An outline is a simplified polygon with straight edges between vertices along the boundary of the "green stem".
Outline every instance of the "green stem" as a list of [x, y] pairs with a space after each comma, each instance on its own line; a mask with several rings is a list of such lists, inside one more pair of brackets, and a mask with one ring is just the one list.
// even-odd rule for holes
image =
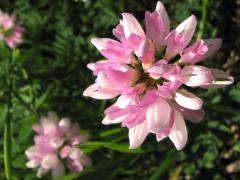
[[207, 16], [207, 12], [208, 0], [203, 0], [202, 5], [202, 16], [200, 24], [200, 30], [197, 36], [198, 39], [202, 38], [202, 37], [205, 32], [206, 24]]
[[11, 172], [11, 134], [11, 128], [12, 114], [12, 110], [13, 106], [12, 101], [13, 93], [12, 95], [13, 85], [13, 80], [11, 72], [12, 72], [12, 67], [14, 62], [15, 54], [15, 50], [13, 50], [12, 54], [12, 58], [9, 58], [8, 61], [8, 71], [7, 75], [8, 91], [8, 106], [7, 115], [4, 128], [4, 159], [5, 171], [5, 175], [7, 180], [11, 180], [12, 179]]
[[[5, 171], [6, 179], [11, 180], [11, 116], [10, 109], [8, 111], [7, 120], [5, 124], [4, 133], [4, 157]], [[10, 107], [9, 105], [8, 108], [10, 108]]]

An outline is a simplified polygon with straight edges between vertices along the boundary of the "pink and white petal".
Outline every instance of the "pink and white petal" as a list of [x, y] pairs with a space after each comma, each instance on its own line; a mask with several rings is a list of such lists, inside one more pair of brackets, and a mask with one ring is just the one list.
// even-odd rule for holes
[[84, 97], [85, 96], [87, 96], [97, 99], [111, 99], [119, 95], [119, 92], [115, 91], [107, 93], [103, 92], [100, 91], [100, 88], [98, 84], [94, 84], [90, 86], [83, 92]]
[[205, 113], [203, 109], [196, 110], [192, 110], [181, 107], [178, 108], [182, 115], [183, 115], [184, 119], [188, 120], [194, 123], [198, 123], [202, 121]]
[[57, 166], [52, 169], [52, 178], [55, 179], [56, 179], [65, 175], [65, 170], [64, 166], [60, 161]]
[[92, 37], [91, 42], [99, 51], [103, 51], [101, 50], [107, 49], [107, 46], [109, 42], [118, 43], [118, 44], [120, 43], [112, 39], [108, 38], [95, 38], [97, 37], [93, 38]]
[[116, 106], [122, 109], [126, 107], [131, 104], [132, 100], [133, 102], [135, 98], [135, 96], [125, 95], [127, 94], [121, 94], [123, 95], [119, 96], [115, 104]]
[[130, 129], [129, 130], [129, 138], [130, 144], [129, 148], [132, 149], [138, 148], [144, 141], [148, 134], [148, 130], [146, 121], [144, 121], [144, 122]]
[[222, 44], [222, 39], [204, 39], [204, 44], [208, 47], [208, 51], [205, 53], [202, 59], [205, 59], [212, 56], [214, 54], [221, 48]]
[[188, 86], [192, 87], [203, 86], [207, 84], [212, 83], [214, 80], [214, 76], [211, 70], [211, 69], [206, 68], [206, 67], [194, 65], [190, 65], [192, 66], [187, 66], [182, 70], [181, 75], [181, 79], [182, 83], [186, 84]]
[[34, 137], [34, 141], [38, 151], [44, 154], [53, 153], [55, 150], [55, 148], [51, 146], [49, 142], [50, 142], [51, 138], [55, 136], [53, 136], [48, 134], [49, 135], [39, 135]]
[[109, 116], [110, 119], [114, 119], [120, 117], [129, 113], [129, 108], [126, 108], [122, 109], [116, 106], [115, 105], [114, 103], [113, 105], [107, 108], [104, 113]]
[[113, 86], [113, 85], [111, 80], [113, 79], [110, 75], [110, 73], [111, 73], [111, 75], [114, 74], [110, 72], [114, 72], [116, 72], [123, 73], [118, 71], [117, 71], [110, 68], [109, 69], [106, 73], [106, 71], [103, 71], [99, 72], [99, 73], [97, 77], [96, 82], [102, 89], [110, 89], [108, 90], [114, 89], [118, 89], [114, 87]]
[[53, 121], [51, 120], [53, 119], [47, 118], [41, 118], [41, 120], [40, 120], [43, 127], [44, 134], [47, 135], [48, 135], [52, 136], [58, 133], [58, 128], [57, 124]]
[[204, 59], [204, 55], [208, 52], [208, 47], [205, 45], [203, 40], [199, 40], [189, 47], [185, 48], [182, 55], [181, 56], [181, 62], [185, 63], [194, 64], [198, 62], [199, 62]]
[[191, 93], [184, 89], [182, 89], [182, 90], [175, 93], [175, 101], [181, 106], [188, 109], [195, 110], [201, 109], [201, 108], [203, 104], [203, 103], [202, 99], [201, 99], [195, 95]]
[[152, 74], [157, 74], [162, 76], [163, 75], [166, 73], [170, 73], [174, 71], [175, 70], [175, 66], [171, 64], [165, 64], [161, 65], [154, 65], [148, 69], [146, 71]]
[[147, 109], [146, 118], [148, 130], [153, 133], [159, 133], [168, 127], [170, 120], [171, 110], [170, 106], [167, 101], [162, 98], [158, 98], [154, 103], [155, 104], [149, 105], [151, 106]]
[[[143, 38], [135, 34], [131, 34], [127, 39], [126, 43], [125, 41], [126, 44], [124, 44], [125, 52], [129, 52], [130, 54], [134, 51], [135, 54], [137, 54], [135, 55], [139, 57], [139, 49], [141, 44], [144, 40]], [[134, 63], [132, 64], [136, 63], [136, 60], [132, 55], [130, 60], [132, 60], [126, 63]]]
[[71, 149], [71, 147], [67, 145], [63, 147], [60, 152], [60, 156], [62, 159], [66, 158], [70, 155]]
[[145, 108], [152, 104], [158, 97], [157, 92], [157, 90], [150, 90], [146, 91], [146, 92], [144, 96], [141, 100], [141, 102], [138, 109], [137, 107], [137, 111], [139, 108]]
[[73, 149], [72, 147], [69, 155], [69, 158], [74, 159], [79, 159], [83, 154], [83, 153], [79, 148], [73, 147]]
[[100, 61], [99, 61], [95, 63], [89, 63], [87, 66], [89, 69], [93, 71], [93, 74], [97, 76], [99, 73], [99, 72], [104, 71], [108, 68], [112, 66], [113, 64], [114, 63], [108, 60], [102, 60]]
[[211, 84], [203, 86], [200, 87], [206, 89], [215, 88], [223, 88], [228, 85], [231, 85], [233, 82], [233, 80], [230, 80], [226, 81], [218, 81], [214, 82]]
[[221, 70], [217, 69], [211, 69], [215, 78], [218, 79], [232, 79], [232, 76], [231, 76], [227, 73]]
[[81, 143], [86, 141], [89, 137], [90, 136], [86, 134], [82, 134], [80, 135], [76, 135], [70, 138], [69, 142], [72, 146], [77, 145]]
[[[139, 78], [139, 73], [136, 69], [130, 68], [127, 70], [129, 71], [123, 72], [112, 69], [108, 69], [107, 73], [102, 75], [99, 73], [97, 80], [97, 81], [101, 86], [103, 88], [115, 90], [124, 89], [130, 87], [133, 83], [134, 82]], [[101, 75], [102, 77], [99, 76]], [[100, 80], [101, 77], [101, 82]]]
[[188, 137], [186, 125], [184, 120], [180, 112], [176, 110], [175, 111], [175, 119], [171, 130], [169, 136], [170, 139], [174, 144], [177, 150], [179, 150], [183, 149], [187, 142]]
[[61, 131], [61, 132], [66, 133], [68, 131], [69, 131], [71, 124], [70, 119], [68, 118], [62, 118], [59, 122], [58, 124], [59, 128]]
[[205, 88], [222, 88], [233, 83], [234, 81], [234, 77], [233, 77], [227, 73], [221, 70], [217, 69], [211, 69], [212, 72], [215, 79], [213, 82], [207, 85], [203, 86], [200, 87]]
[[64, 139], [64, 138], [57, 137], [53, 137], [50, 141], [51, 142], [49, 142], [52, 147], [56, 149], [61, 147], [63, 144], [65, 140]]
[[165, 7], [161, 1], [158, 1], [156, 7], [155, 11], [159, 13], [163, 21], [164, 27], [164, 28], [166, 31], [167, 32], [171, 31], [170, 30], [170, 22], [168, 14], [165, 8]]
[[52, 169], [56, 167], [57, 167], [60, 162], [56, 154], [52, 153], [54, 154], [47, 154], [43, 159], [41, 163], [41, 166], [44, 168], [50, 170], [48, 169]]
[[[165, 129], [165, 130], [161, 132], [156, 134], [157, 141], [159, 142], [169, 136], [170, 130], [171, 132], [171, 128], [169, 128]], [[173, 109], [173, 115], [174, 113], [173, 118], [175, 117], [175, 113]], [[174, 118], [173, 121], [174, 123]]]
[[159, 64], [155, 63], [157, 64], [152, 65], [152, 67], [150, 67], [150, 68], [146, 70], [152, 78], [157, 79], [164, 76], [165, 75], [172, 73], [176, 68], [176, 66], [171, 64]]
[[40, 164], [41, 163], [37, 160], [33, 159], [31, 160], [26, 163], [26, 167], [34, 169], [35, 168], [39, 166]]
[[85, 166], [91, 166], [92, 165], [92, 161], [90, 157], [84, 154], [80, 157], [80, 162]]
[[67, 165], [70, 171], [77, 172], [81, 172], [83, 170], [83, 166], [80, 161], [79, 159], [73, 159], [75, 160], [71, 159], [68, 159], [67, 161]]
[[124, 31], [126, 37], [128, 37], [132, 34], [135, 34], [143, 38], [145, 37], [145, 34], [141, 26], [137, 20], [132, 14], [128, 13], [122, 13], [123, 19], [122, 23]]
[[151, 40], [147, 39], [143, 41], [140, 46], [139, 51], [139, 56], [142, 62], [143, 69], [145, 69], [149, 68], [154, 61], [155, 60], [154, 57], [155, 49], [154, 45]]
[[104, 49], [100, 51], [102, 55], [108, 59], [109, 60], [114, 61], [120, 63], [127, 62], [129, 59], [129, 55], [130, 57], [131, 53], [130, 49], [126, 49], [124, 46], [124, 44], [119, 43], [121, 42], [113, 41], [108, 41], [106, 45], [106, 49]]
[[164, 129], [164, 130], [159, 133], [156, 133], [156, 137], [158, 142], [162, 140], [167, 137], [168, 137], [168, 136], [170, 132], [172, 127], [175, 120], [175, 109], [173, 108], [171, 108], [170, 120], [169, 121], [168, 127]]
[[69, 140], [69, 144], [73, 146], [78, 145], [80, 142], [78, 136], [74, 136], [70, 138], [72, 139]]
[[32, 127], [33, 130], [39, 134], [43, 134], [44, 130], [43, 132], [43, 128], [42, 125], [38, 124], [33, 124]]
[[124, 29], [123, 31], [123, 26], [120, 24], [119, 24], [113, 29], [112, 33], [113, 31], [114, 37], [115, 35], [118, 39], [119, 40], [121, 41], [124, 37], [125, 39]]
[[166, 83], [162, 85], [161, 86], [157, 85], [158, 91], [157, 90], [157, 95], [158, 95], [166, 99], [172, 99], [172, 90], [170, 89], [170, 85], [168, 85], [169, 83], [166, 84]]
[[155, 43], [155, 47], [159, 50], [163, 49], [162, 48], [165, 44], [165, 40], [164, 40], [166, 36], [169, 32], [170, 31], [170, 27], [169, 18], [164, 6], [160, 1], [158, 1], [156, 6], [156, 10], [153, 12], [152, 13], [148, 12], [145, 13], [146, 29], [146, 36], [150, 39]]
[[216, 80], [215, 81], [217, 85], [217, 82], [223, 82], [218, 84], [226, 85], [229, 85], [233, 83], [234, 82], [234, 78], [232, 76], [225, 72], [221, 70], [217, 69], [211, 69]]
[[37, 177], [41, 178], [41, 177], [49, 171], [49, 169], [46, 169], [42, 167], [40, 167], [37, 172]]
[[147, 38], [153, 41], [156, 49], [160, 51], [165, 44], [165, 40], [164, 40], [167, 34], [169, 33], [164, 26], [162, 18], [158, 12], [152, 12], [154, 13], [147, 12], [145, 13], [146, 29], [146, 34]]
[[16, 47], [16, 44], [14, 40], [9, 38], [6, 38], [6, 42], [8, 46], [12, 49]]
[[108, 115], [106, 115], [102, 121], [102, 124], [107, 125], [121, 123], [127, 118], [127, 115], [120, 116], [113, 119], [110, 119]]
[[[136, 125], [140, 124], [146, 120], [146, 110], [144, 109], [139, 108], [138, 111], [136, 110], [138, 109], [134, 109], [133, 111], [137, 111], [138, 112], [132, 112], [128, 115], [124, 121], [123, 120], [122, 126], [125, 127], [125, 126], [129, 128], [129, 129], [136, 126]], [[137, 106], [136, 108], [138, 108]]]
[[166, 41], [166, 45], [167, 45], [165, 58], [168, 59], [170, 59], [174, 57], [178, 54], [181, 54], [186, 46], [188, 45], [192, 38], [197, 24], [196, 16], [192, 15], [181, 23], [176, 29], [172, 31], [167, 35], [165, 39]]
[[30, 147], [25, 151], [25, 155], [30, 159], [31, 159], [37, 156], [38, 154], [38, 148], [36, 146], [32, 146]]
[[57, 115], [53, 112], [48, 112], [48, 117], [41, 117], [40, 120], [41, 124], [43, 128], [43, 132], [44, 134], [52, 136], [57, 134], [59, 133], [58, 126], [58, 119]]
[[168, 34], [165, 39], [167, 47], [166, 50], [165, 59], [171, 60], [169, 59], [171, 59], [177, 55], [179, 53], [181, 54], [184, 48], [182, 47], [183, 41], [183, 37], [181, 35], [177, 34], [176, 30], [174, 30]]
[[156, 133], [156, 138], [158, 142], [159, 142], [166, 138], [167, 137], [169, 136], [163, 133], [158, 133], [157, 135]]
[[180, 48], [184, 48], [188, 45], [192, 38], [194, 34], [197, 24], [197, 20], [195, 16], [193, 15], [190, 16], [190, 17], [185, 20], [178, 26], [177, 25], [176, 32], [181, 36], [182, 36], [183, 40], [182, 47]]

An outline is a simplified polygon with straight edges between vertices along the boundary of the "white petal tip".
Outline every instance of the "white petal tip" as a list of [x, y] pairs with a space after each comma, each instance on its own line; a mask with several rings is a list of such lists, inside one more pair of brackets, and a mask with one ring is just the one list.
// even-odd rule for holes
[[158, 1], [156, 7], [156, 11], [160, 11], [164, 8], [165, 10], [165, 8], [162, 2], [160, 1]]

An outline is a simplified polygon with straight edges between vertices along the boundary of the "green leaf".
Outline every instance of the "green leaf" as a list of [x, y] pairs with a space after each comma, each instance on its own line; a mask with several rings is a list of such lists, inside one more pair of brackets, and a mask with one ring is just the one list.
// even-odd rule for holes
[[238, 142], [238, 143], [234, 145], [233, 149], [237, 152], [240, 152], [240, 142]]
[[94, 141], [88, 141], [90, 142], [86, 142], [80, 145], [80, 147], [94, 147], [98, 148], [103, 147], [113, 150], [125, 153], [140, 154], [144, 152], [141, 148], [133, 149], [129, 149], [128, 144], [108, 142], [104, 142], [100, 141], [102, 142]]
[[233, 89], [229, 91], [229, 94], [230, 98], [239, 103], [240, 103], [240, 90], [238, 89]]
[[220, 130], [221, 131], [228, 133], [230, 133], [230, 131], [229, 127], [224, 124], [222, 124], [224, 123], [220, 121], [210, 120], [208, 122], [208, 127]]
[[113, 129], [107, 130], [100, 133], [99, 136], [103, 138], [109, 136], [110, 136], [117, 133], [122, 132], [123, 129], [121, 128], [115, 128]]
[[36, 100], [35, 105], [35, 109], [38, 109], [44, 102], [48, 96], [52, 89], [53, 88], [49, 88], [41, 97]]

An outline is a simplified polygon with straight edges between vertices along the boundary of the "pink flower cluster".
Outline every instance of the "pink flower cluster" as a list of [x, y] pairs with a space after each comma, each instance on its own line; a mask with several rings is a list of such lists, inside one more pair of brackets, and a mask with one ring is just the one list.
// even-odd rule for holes
[[40, 121], [41, 124], [34, 124], [33, 129], [38, 135], [34, 137], [35, 145], [27, 149], [25, 153], [29, 160], [26, 165], [29, 168], [38, 168], [37, 176], [40, 177], [44, 174], [51, 170], [53, 178], [59, 177], [65, 175], [65, 168], [62, 161], [66, 161], [69, 170], [79, 172], [83, 170], [83, 166], [87, 166], [91, 165], [91, 159], [80, 150], [77, 146], [81, 143], [87, 140], [89, 136], [84, 134], [80, 135], [79, 132], [79, 127], [77, 123], [71, 124], [70, 119], [66, 118], [59, 120], [55, 113], [49, 112], [47, 117], [42, 117]]
[[11, 15], [11, 16], [7, 14], [0, 11], [0, 40], [4, 40], [10, 48], [15, 48], [18, 44], [22, 43], [22, 36], [24, 29], [19, 25], [21, 24], [16, 23], [16, 19], [15, 15]]
[[104, 124], [108, 124], [121, 123], [123, 127], [127, 127], [129, 130], [130, 148], [137, 148], [142, 144], [149, 133], [155, 134], [158, 142], [168, 136], [178, 150], [182, 149], [185, 145], [187, 141], [187, 129], [184, 119], [194, 122], [198, 122], [203, 119], [204, 113], [202, 108], [203, 102], [200, 98], [185, 89], [186, 86], [203, 88], [222, 87], [233, 83], [233, 77], [220, 70], [207, 68], [196, 64], [213, 55], [221, 46], [221, 39], [199, 39], [194, 43], [189, 45], [194, 33], [197, 23], [196, 17], [193, 15], [186, 19], [179, 25], [174, 30], [170, 31], [170, 21], [164, 6], [161, 2], [157, 2], [156, 10], [153, 12], [145, 12], [146, 32], [144, 31], [139, 23], [133, 15], [129, 13], [123, 13], [119, 24], [113, 29], [113, 33], [119, 41], [107, 38], [93, 38], [91, 41], [94, 45], [106, 59], [95, 63], [90, 63], [88, 66], [97, 77], [95, 83], [85, 90], [84, 96], [89, 96], [96, 99], [109, 99], [118, 97], [116, 102], [104, 111], [106, 115], [102, 122]]

